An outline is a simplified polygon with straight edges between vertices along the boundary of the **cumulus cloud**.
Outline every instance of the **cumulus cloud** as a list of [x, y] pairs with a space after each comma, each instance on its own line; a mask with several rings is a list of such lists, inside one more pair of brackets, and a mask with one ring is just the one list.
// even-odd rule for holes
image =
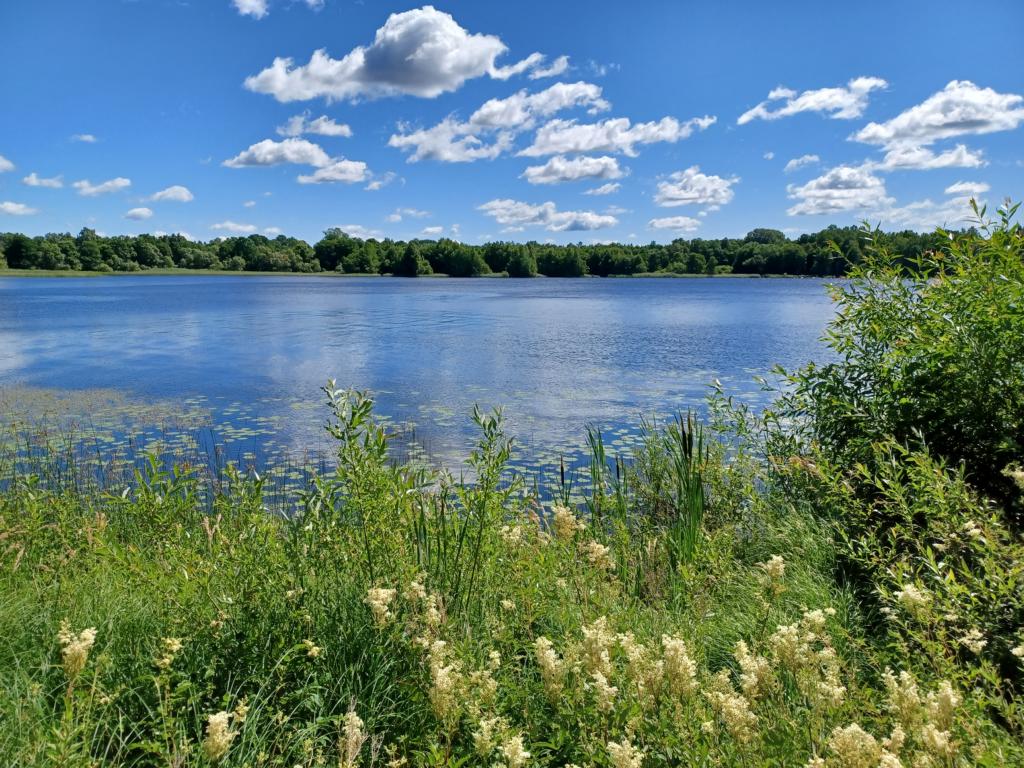
[[[887, 88], [888, 84], [885, 80], [875, 77], [857, 77], [849, 81], [846, 87], [835, 87], [804, 91], [800, 93], [785, 87], [778, 87], [770, 92], [767, 99], [744, 113], [738, 118], [737, 123], [742, 125], [756, 119], [773, 120], [803, 112], [821, 112], [834, 119], [853, 119], [861, 116], [868, 103], [868, 96], [872, 90]], [[781, 106], [775, 102], [782, 102]]]
[[399, 208], [387, 216], [387, 221], [394, 223], [401, 222], [405, 217], [414, 218], [422, 218], [430, 216], [429, 211], [420, 210], [413, 208]]
[[278, 127], [276, 131], [279, 135], [287, 137], [298, 137], [305, 134], [319, 135], [333, 137], [350, 137], [354, 134], [348, 124], [340, 124], [326, 116], [320, 116], [310, 121], [308, 112], [303, 114], [293, 116], [283, 125]]
[[581, 81], [574, 83], [558, 83], [532, 94], [523, 89], [508, 97], [490, 99], [473, 112], [466, 122], [450, 116], [431, 128], [411, 131], [400, 125], [400, 132], [390, 137], [388, 145], [411, 153], [407, 162], [415, 162], [426, 159], [444, 162], [470, 162], [482, 159], [491, 159], [511, 149], [515, 136], [534, 127], [538, 120], [570, 108], [586, 108], [592, 114], [609, 109], [610, 105], [602, 96], [601, 87]]
[[555, 203], [550, 201], [539, 204], [533, 204], [507, 199], [494, 199], [477, 208], [511, 231], [519, 231], [527, 227], [539, 226], [553, 232], [593, 230], [615, 226], [619, 222], [614, 216], [588, 211], [558, 211]]
[[740, 181], [739, 176], [726, 178], [702, 173], [698, 165], [694, 165], [682, 171], [678, 171], [669, 175], [668, 180], [659, 182], [655, 196], [655, 202], [661, 207], [674, 207], [686, 205], [696, 205], [719, 206], [729, 203], [735, 194], [731, 187]]
[[1014, 94], [1001, 94], [990, 88], [980, 88], [972, 82], [953, 80], [945, 88], [919, 104], [906, 110], [890, 120], [881, 123], [871, 122], [852, 136], [860, 142], [885, 146], [902, 145], [928, 145], [940, 140], [966, 135], [984, 134], [1015, 129], [1024, 119], [1024, 97]]
[[55, 177], [47, 178], [38, 176], [34, 171], [21, 180], [26, 186], [45, 188], [58, 189], [63, 187], [63, 177], [59, 175]]
[[535, 135], [533, 144], [518, 154], [525, 156], [539, 156], [560, 154], [599, 152], [621, 153], [634, 158], [637, 154], [636, 145], [660, 142], [673, 143], [689, 137], [695, 129], [703, 130], [717, 121], [712, 115], [681, 122], [672, 117], [664, 117], [660, 121], [632, 124], [628, 118], [614, 118], [591, 124], [580, 124], [575, 120], [558, 119], [552, 120], [539, 128]]
[[98, 140], [96, 136], [91, 134], [75, 134], [71, 136], [71, 140], [75, 142], [86, 143], [96, 143]]
[[0, 213], [16, 216], [32, 215], [38, 213], [38, 209], [33, 208], [21, 203], [12, 202], [8, 201], [0, 202]]
[[610, 156], [597, 157], [581, 156], [570, 159], [560, 154], [551, 158], [543, 165], [527, 167], [522, 176], [531, 184], [553, 184], [588, 179], [620, 179], [626, 174], [620, 167], [617, 159]]
[[298, 175], [298, 182], [302, 184], [337, 183], [355, 183], [365, 181], [369, 175], [367, 164], [361, 161], [354, 161], [341, 158], [333, 160], [329, 165], [319, 168], [311, 175]]
[[820, 157], [815, 154], [804, 154], [802, 156], [789, 160], [784, 168], [784, 172], [789, 173], [808, 165], [816, 164], [820, 162]]
[[155, 202], [167, 201], [180, 202], [191, 202], [194, 198], [192, 193], [187, 187], [180, 185], [175, 185], [164, 189], [152, 195], [149, 200]]
[[444, 232], [444, 226], [430, 226], [424, 228], [421, 232], [422, 235], [429, 237], [436, 237], [440, 235]]
[[952, 149], [938, 153], [925, 146], [897, 145], [888, 150], [880, 162], [871, 161], [866, 165], [879, 170], [927, 170], [952, 167], [973, 168], [980, 167], [986, 164], [981, 151], [972, 151], [962, 144], [958, 144]]
[[403, 94], [429, 98], [457, 90], [468, 80], [487, 75], [498, 80], [541, 67], [545, 58], [541, 54], [533, 54], [520, 62], [502, 67], [495, 62], [508, 48], [497, 36], [471, 33], [460, 26], [452, 16], [429, 6], [390, 15], [369, 46], [358, 46], [340, 59], [333, 59], [324, 48], [315, 51], [306, 65], [298, 65], [290, 58], [276, 57], [271, 66], [245, 80], [245, 87], [255, 92], [273, 95], [278, 101], [286, 102], [324, 97], [332, 100], [399, 95]]
[[956, 195], [962, 197], [978, 197], [990, 190], [990, 185], [982, 182], [966, 182], [960, 181], [949, 186], [943, 191], [948, 195]]
[[153, 211], [147, 207], [138, 207], [129, 210], [124, 214], [124, 218], [135, 220], [145, 220], [151, 218], [153, 215]]
[[131, 186], [131, 180], [123, 177], [119, 177], [94, 185], [88, 180], [75, 181], [72, 185], [77, 191], [80, 196], [93, 197], [122, 190]]
[[891, 204], [894, 200], [886, 196], [886, 187], [884, 181], [863, 167], [839, 166], [802, 185], [787, 185], [787, 194], [797, 203], [787, 210], [788, 215], [818, 215], [868, 209]]
[[380, 239], [383, 235], [382, 231], [368, 228], [360, 224], [346, 224], [335, 227], [351, 237], [362, 239]]
[[5, 157], [0, 155], [0, 173], [13, 171], [16, 165]]
[[550, 77], [556, 77], [564, 73], [569, 68], [569, 56], [563, 55], [556, 58], [549, 66], [539, 66], [532, 71], [528, 77], [532, 80]]
[[257, 19], [265, 17], [268, 13], [268, 0], [233, 0], [233, 4], [239, 14], [251, 16]]
[[364, 189], [368, 191], [377, 191], [388, 185], [398, 177], [394, 172], [388, 171], [369, 182]]
[[277, 236], [283, 234], [283, 230], [278, 227], [266, 227], [261, 231], [266, 235], [273, 236]]
[[289, 138], [279, 142], [267, 139], [254, 144], [234, 157], [224, 161], [222, 165], [232, 168], [270, 166], [286, 163], [308, 165], [316, 167], [324, 167], [331, 164], [331, 159], [320, 146], [303, 139]]
[[604, 184], [587, 190], [582, 194], [594, 196], [601, 196], [611, 194], [617, 191], [621, 186], [618, 182]]
[[773, 160], [776, 154], [772, 151], [768, 151], [763, 154], [763, 158], [766, 160]]
[[231, 220], [227, 220], [211, 225], [211, 230], [228, 232], [234, 234], [250, 234], [254, 233], [259, 229], [255, 225], [243, 223], [238, 223]]
[[649, 228], [661, 230], [672, 230], [678, 232], [692, 232], [697, 230], [700, 226], [701, 222], [697, 219], [685, 216], [675, 216], [650, 219], [648, 223]]

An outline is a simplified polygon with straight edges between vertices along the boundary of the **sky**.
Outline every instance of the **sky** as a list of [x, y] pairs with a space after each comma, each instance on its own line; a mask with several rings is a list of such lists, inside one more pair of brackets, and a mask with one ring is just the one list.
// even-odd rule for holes
[[741, 236], [754, 227], [778, 228], [790, 235], [866, 220], [892, 230], [963, 226], [970, 196], [990, 205], [1024, 194], [1024, 1], [994, 0], [976, 6], [943, 0], [647, 2], [459, 1], [422, 5], [363, 0], [5, 0], [0, 5], [0, 230], [36, 234], [92, 228], [106, 235], [180, 232], [198, 241], [239, 234], [286, 234], [315, 242], [329, 226], [363, 237], [450, 237], [463, 241], [644, 242]]

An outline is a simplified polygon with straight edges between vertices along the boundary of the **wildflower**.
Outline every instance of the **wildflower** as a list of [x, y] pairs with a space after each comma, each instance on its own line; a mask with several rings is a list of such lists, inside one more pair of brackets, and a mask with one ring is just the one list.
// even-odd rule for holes
[[507, 768], [522, 768], [531, 757], [531, 753], [525, 750], [522, 736], [517, 735], [508, 737], [501, 746], [501, 752], [506, 762]]
[[513, 546], [520, 544], [523, 540], [523, 527], [520, 525], [503, 525], [499, 531], [499, 535], [506, 544]]
[[928, 752], [938, 757], [951, 757], [954, 750], [950, 738], [950, 733], [944, 730], [940, 730], [934, 723], [927, 723], [923, 728], [920, 734], [920, 739], [922, 744]]
[[541, 636], [535, 642], [535, 656], [546, 692], [551, 699], [555, 699], [561, 692], [565, 673], [564, 662], [560, 659], [551, 642], [548, 638]]
[[602, 616], [596, 620], [589, 626], [583, 625], [582, 630], [584, 636], [583, 647], [585, 658], [585, 665], [588, 672], [599, 671], [606, 675], [610, 675], [610, 649], [614, 640], [613, 636], [609, 631], [607, 625], [607, 618]]
[[1003, 470], [1003, 474], [1012, 480], [1018, 487], [1022, 491], [1024, 491], [1024, 469], [1019, 466], [1012, 465], [1007, 467]]
[[163, 655], [157, 658], [154, 662], [157, 667], [162, 670], [167, 670], [173, 663], [175, 657], [181, 650], [183, 646], [182, 641], [177, 638], [162, 638]]
[[475, 749], [478, 755], [483, 758], [487, 758], [498, 744], [498, 733], [503, 726], [503, 722], [501, 718], [496, 717], [480, 719], [478, 728], [472, 735]]
[[429, 694], [430, 700], [435, 713], [439, 720], [448, 723], [457, 715], [458, 707], [458, 691], [461, 681], [459, 665], [455, 662], [445, 665], [446, 649], [446, 642], [438, 640], [431, 644], [429, 652], [429, 665], [432, 685]]
[[242, 699], [236, 706], [233, 713], [234, 717], [236, 723], [240, 724], [245, 723], [249, 709], [246, 699]]
[[202, 744], [203, 753], [210, 762], [218, 762], [224, 758], [229, 750], [232, 742], [238, 733], [229, 726], [233, 713], [222, 711], [217, 713], [209, 715], [207, 721], [206, 736]]
[[290, 589], [285, 592], [285, 596], [287, 600], [294, 600], [301, 596], [304, 592], [304, 589], [300, 588]]
[[607, 713], [613, 709], [615, 698], [618, 693], [618, 688], [609, 684], [607, 678], [599, 671], [595, 671], [592, 675], [593, 681], [591, 685], [595, 692], [598, 710], [602, 712]]
[[903, 765], [898, 756], [892, 752], [883, 749], [878, 764], [878, 768], [903, 768]]
[[952, 725], [954, 711], [959, 705], [961, 700], [949, 681], [942, 681], [937, 690], [928, 694], [927, 705], [929, 721], [941, 729], [948, 730]]
[[67, 677], [72, 680], [78, 676], [86, 665], [90, 651], [94, 645], [97, 633], [95, 628], [87, 628], [76, 635], [71, 631], [69, 623], [64, 620], [58, 633], [58, 639], [62, 647], [62, 661], [64, 670]]
[[975, 521], [969, 520], [964, 524], [963, 529], [964, 534], [970, 538], [978, 539], [983, 538], [984, 534], [980, 527], [979, 527]]
[[767, 576], [768, 582], [768, 587], [773, 596], [778, 596], [784, 589], [783, 581], [785, 574], [785, 562], [781, 555], [774, 555], [765, 562], [758, 564]]
[[488, 654], [488, 667], [492, 672], [498, 670], [501, 665], [501, 654], [496, 650], [491, 650]]
[[729, 680], [729, 674], [727, 670], [722, 670], [711, 679], [710, 689], [705, 693], [712, 708], [725, 724], [726, 729], [737, 742], [744, 744], [752, 740], [754, 736], [757, 723], [757, 717], [750, 709], [749, 701], [743, 696], [735, 692]]
[[570, 539], [578, 532], [583, 530], [585, 526], [567, 506], [555, 504], [552, 509], [552, 527], [557, 538], [561, 540], [566, 540]]
[[842, 768], [875, 768], [881, 757], [882, 750], [876, 739], [856, 724], [852, 724], [844, 728], [835, 728], [832, 732], [829, 742], [829, 746], [835, 754], [835, 763]]
[[302, 642], [308, 657], [315, 660], [320, 654], [322, 649], [316, 645], [312, 640], [307, 639]]
[[406, 589], [403, 595], [406, 600], [410, 602], [419, 602], [427, 600], [427, 589], [417, 580], [413, 580]]
[[751, 654], [745, 641], [739, 640], [735, 647], [735, 656], [740, 668], [740, 686], [745, 696], [752, 701], [756, 700], [772, 682], [772, 673], [769, 661], [764, 657]]
[[897, 602], [913, 616], [920, 616], [927, 610], [931, 602], [931, 596], [928, 591], [913, 584], [906, 584], [901, 589], [894, 593]]
[[370, 608], [373, 615], [374, 621], [378, 626], [383, 626], [389, 621], [392, 616], [390, 609], [390, 605], [396, 594], [396, 590], [383, 588], [372, 588], [368, 590], [367, 595], [364, 601]]
[[896, 725], [891, 732], [889, 737], [883, 740], [883, 747], [888, 751], [892, 753], [897, 753], [901, 751], [905, 743], [906, 735], [904, 731], [900, 725]]
[[916, 681], [912, 675], [905, 671], [901, 671], [898, 677], [890, 669], [886, 669], [882, 676], [887, 695], [887, 707], [900, 721], [905, 726], [909, 728], [913, 726], [919, 715], [921, 704], [921, 699]]
[[507, 599], [503, 599], [500, 601], [500, 605], [503, 611], [507, 612], [511, 612], [515, 610], [516, 606], [513, 600]]
[[585, 545], [585, 553], [591, 565], [600, 570], [609, 571], [614, 569], [615, 565], [614, 559], [611, 556], [609, 547], [592, 540]]
[[987, 644], [987, 640], [985, 640], [983, 634], [976, 628], [968, 631], [965, 635], [960, 638], [960, 642], [974, 654], [980, 654]]
[[826, 768], [826, 763], [824, 759], [820, 757], [813, 757], [806, 763], [805, 768]]
[[359, 753], [368, 736], [363, 727], [363, 722], [353, 708], [344, 717], [343, 736], [340, 746], [342, 757], [340, 768], [356, 768]]
[[608, 741], [607, 747], [611, 764], [615, 768], [640, 768], [644, 757], [643, 753], [633, 746], [628, 737], [624, 737], [621, 742]]
[[1024, 659], [1024, 643], [1021, 643], [1011, 649], [1011, 654], [1020, 659]]
[[769, 639], [769, 647], [778, 666], [793, 675], [802, 694], [814, 705], [839, 706], [845, 697], [846, 689], [840, 681], [840, 667], [838, 658], [825, 631], [826, 617], [835, 613], [833, 609], [806, 611], [799, 622], [789, 625], [781, 625]]

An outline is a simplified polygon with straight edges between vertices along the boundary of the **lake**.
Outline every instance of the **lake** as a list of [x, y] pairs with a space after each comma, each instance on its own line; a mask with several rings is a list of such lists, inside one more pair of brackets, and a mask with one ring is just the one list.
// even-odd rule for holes
[[473, 440], [472, 405], [503, 406], [509, 430], [532, 461], [551, 461], [580, 449], [588, 423], [602, 427], [612, 451], [629, 449], [642, 415], [660, 417], [701, 404], [713, 379], [755, 405], [764, 403], [754, 376], [767, 373], [776, 362], [791, 368], [825, 355], [820, 337], [833, 312], [823, 281], [808, 279], [423, 279], [213, 275], [0, 279], [0, 418], [40, 419], [43, 413], [69, 419], [98, 445], [112, 446], [130, 434], [139, 446], [156, 448], [196, 437], [208, 452], [213, 444], [238, 461], [257, 461], [326, 447], [321, 387], [327, 379], [375, 393], [379, 413], [400, 428], [418, 452], [457, 466]]

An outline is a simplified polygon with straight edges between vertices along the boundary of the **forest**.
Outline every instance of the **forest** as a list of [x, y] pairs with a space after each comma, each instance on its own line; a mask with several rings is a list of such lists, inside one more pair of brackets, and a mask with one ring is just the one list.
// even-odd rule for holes
[[[780, 230], [761, 228], [750, 231], [744, 238], [677, 239], [667, 244], [571, 244], [521, 243], [496, 241], [474, 246], [450, 239], [397, 241], [353, 238], [338, 228], [328, 229], [315, 245], [282, 234], [272, 239], [258, 234], [197, 242], [178, 234], [105, 237], [86, 227], [75, 236], [68, 233], [30, 237], [22, 234], [0, 233], [0, 269], [114, 272], [130, 272], [172, 268], [229, 271], [368, 274], [389, 274], [399, 276], [443, 275], [462, 277], [489, 275], [566, 277], [659, 274], [713, 275], [718, 274], [841, 276], [863, 259], [863, 236], [858, 228], [833, 226], [791, 240]], [[881, 245], [907, 263], [941, 246], [942, 235], [906, 231], [876, 234]]]

